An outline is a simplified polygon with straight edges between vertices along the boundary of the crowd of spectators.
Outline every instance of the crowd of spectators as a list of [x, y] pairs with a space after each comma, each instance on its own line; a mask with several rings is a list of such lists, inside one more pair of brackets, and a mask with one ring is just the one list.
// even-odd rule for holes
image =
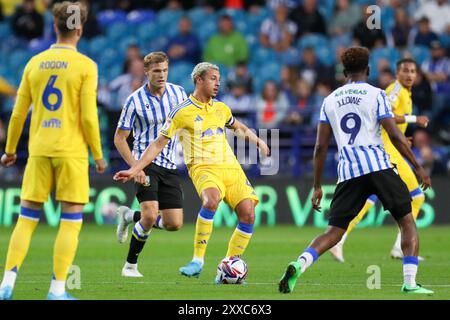
[[[176, 82], [182, 73], [187, 79], [192, 66], [203, 60], [218, 64], [222, 71], [222, 87], [218, 98], [229, 105], [237, 117], [251, 127], [268, 129], [279, 128], [286, 143], [279, 146], [287, 150], [284, 163], [303, 167], [306, 174], [310, 165], [311, 151], [305, 159], [292, 159], [290, 139], [301, 137], [300, 147], [311, 150], [321, 104], [324, 98], [345, 81], [339, 57], [345, 47], [359, 45], [372, 49], [373, 54], [371, 83], [384, 89], [395, 80], [395, 58], [409, 55], [418, 59], [418, 75], [413, 90], [414, 113], [428, 115], [431, 119], [429, 129], [417, 131], [413, 125], [407, 134], [414, 136], [414, 151], [433, 173], [448, 172], [450, 135], [450, 61], [449, 57], [450, 31], [450, 6], [447, 0], [382, 0], [375, 2], [381, 7], [381, 28], [368, 29], [367, 21], [374, 18], [374, 12], [368, 5], [373, 1], [325, 0], [192, 0], [186, 1], [140, 0], [99, 1], [80, 0], [90, 7], [90, 11], [84, 34], [92, 49], [86, 53], [93, 53], [103, 39], [116, 36], [110, 25], [103, 20], [104, 12], [123, 13], [128, 16], [139, 11], [145, 12], [155, 21], [169, 15], [168, 30], [142, 30], [144, 37], [152, 33], [147, 43], [140, 43], [134, 34], [127, 34], [119, 67], [115, 75], [101, 78], [98, 97], [100, 115], [103, 119], [102, 135], [109, 155], [114, 158], [115, 151], [112, 140], [117, 120], [126, 97], [145, 82], [142, 58], [150, 50], [164, 50], [170, 58], [169, 80]], [[55, 1], [23, 0], [17, 1], [17, 7], [8, 15], [0, 10], [0, 27], [7, 24], [18, 42], [30, 44], [37, 39], [51, 41], [54, 34], [48, 20], [48, 9]], [[0, 112], [0, 148], [4, 144], [6, 122], [11, 105], [3, 97]], [[101, 77], [105, 54], [109, 47], [117, 47], [120, 43], [108, 43], [103, 51], [99, 45], [97, 54]], [[202, 11], [205, 17], [213, 15], [216, 19], [199, 22], [192, 13]], [[189, 91], [193, 89], [192, 83], [183, 80], [180, 84]], [[248, 21], [242, 21], [243, 17], [259, 17]], [[326, 42], [308, 42], [307, 39], [318, 39]], [[8, 79], [8, 74], [3, 74], [0, 67], [0, 75]], [[237, 16], [236, 12], [246, 12]]]

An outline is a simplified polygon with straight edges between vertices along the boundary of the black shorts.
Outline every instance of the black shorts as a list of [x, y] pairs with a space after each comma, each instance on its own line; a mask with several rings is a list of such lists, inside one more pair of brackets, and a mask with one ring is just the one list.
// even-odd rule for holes
[[380, 199], [385, 209], [390, 211], [391, 215], [397, 220], [411, 212], [411, 199], [410, 194], [406, 185], [392, 168], [371, 173], [339, 183], [336, 188], [331, 205], [329, 215], [329, 225], [347, 229], [349, 224], [358, 214], [363, 207], [368, 197], [374, 194]]
[[179, 175], [177, 170], [167, 169], [159, 166], [153, 163], [152, 163], [144, 169], [145, 174], [149, 177], [150, 186], [145, 186], [135, 182], [136, 196], [139, 202], [140, 203], [146, 201], [159, 201], [159, 210], [183, 208], [183, 194]]

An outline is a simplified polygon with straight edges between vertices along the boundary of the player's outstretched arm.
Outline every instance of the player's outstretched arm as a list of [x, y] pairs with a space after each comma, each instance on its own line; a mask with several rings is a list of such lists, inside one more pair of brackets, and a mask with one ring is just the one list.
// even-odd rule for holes
[[318, 126], [316, 142], [314, 150], [314, 155], [313, 159], [314, 163], [314, 181], [313, 185], [314, 191], [312, 198], [312, 205], [315, 210], [320, 211], [321, 209], [320, 204], [322, 196], [321, 183], [321, 178], [328, 148], [330, 139], [332, 135], [332, 129], [330, 125], [325, 123], [320, 123]]
[[432, 186], [431, 185], [431, 179], [426, 173], [422, 166], [420, 166], [415, 157], [410, 147], [407, 139], [404, 135], [398, 128], [393, 118], [385, 118], [379, 121], [388, 134], [391, 141], [396, 148], [402, 155], [408, 159], [413, 166], [416, 172], [419, 176], [422, 182], [423, 191]]
[[235, 120], [233, 124], [231, 126], [232, 129], [234, 129], [236, 135], [240, 138], [247, 140], [247, 139], [257, 145], [260, 150], [262, 151], [264, 156], [269, 156], [270, 154], [270, 150], [266, 143], [261, 139], [250, 129], [244, 124], [241, 122], [237, 120]]
[[129, 170], [119, 171], [114, 175], [113, 179], [117, 181], [126, 182], [133, 178], [142, 170], [152, 162], [164, 148], [170, 139], [160, 134], [157, 139], [154, 140], [145, 150], [142, 156]]

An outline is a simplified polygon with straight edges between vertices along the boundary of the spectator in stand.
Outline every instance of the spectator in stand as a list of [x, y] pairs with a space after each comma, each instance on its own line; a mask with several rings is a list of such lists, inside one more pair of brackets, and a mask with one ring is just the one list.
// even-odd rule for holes
[[291, 47], [292, 43], [295, 38], [297, 31], [297, 25], [293, 22], [288, 19], [288, 9], [285, 5], [281, 4], [275, 8], [275, 19], [269, 18], [264, 20], [261, 26], [260, 35], [260, 40], [261, 46], [271, 48], [278, 52], [282, 52]]
[[323, 17], [319, 11], [317, 5], [317, 0], [304, 0], [302, 5], [300, 5], [293, 9], [289, 17], [293, 21], [297, 24], [297, 37], [301, 36], [308, 33], [317, 33], [326, 34], [326, 29], [325, 22]]
[[431, 59], [424, 62], [422, 66], [422, 70], [430, 82], [433, 92], [433, 105], [432, 114], [430, 120], [430, 126], [434, 129], [441, 127], [445, 130], [449, 130], [448, 125], [449, 122], [445, 123], [446, 119], [450, 113], [450, 111], [448, 107], [450, 99], [450, 59], [445, 56], [445, 51], [442, 45], [439, 41], [433, 41], [431, 44]]
[[222, 64], [228, 67], [234, 67], [238, 61], [247, 61], [248, 57], [248, 45], [243, 35], [239, 32], [234, 30], [233, 20], [230, 16], [225, 14], [220, 17], [218, 23], [219, 33], [214, 35], [210, 38], [204, 51], [203, 60], [209, 62]]
[[436, 161], [442, 159], [442, 150], [436, 147], [433, 147], [430, 143], [430, 137], [427, 131], [423, 129], [419, 129], [414, 132], [413, 137], [413, 143], [412, 150], [416, 157], [418, 161], [424, 168], [427, 172], [428, 176], [433, 173]]
[[127, 73], [128, 69], [129, 71], [130, 63], [133, 61], [137, 59], [143, 60], [143, 57], [140, 50], [140, 49], [138, 45], [134, 43], [131, 43], [127, 48], [125, 60], [123, 64], [123, 73]]
[[11, 20], [12, 25], [12, 29], [14, 33], [17, 37], [24, 38], [30, 40], [36, 38], [42, 37], [44, 30], [44, 19], [42, 15], [37, 12], [35, 5], [34, 0], [24, 0], [22, 5], [18, 7]]
[[377, 87], [384, 90], [391, 84], [396, 80], [394, 75], [390, 68], [388, 66], [386, 69], [386, 67], [380, 71], [379, 74], [377, 81], [378, 82], [374, 85]]
[[412, 98], [413, 104], [418, 108], [418, 114], [422, 114], [428, 116], [430, 119], [430, 113], [432, 106], [432, 91], [430, 83], [423, 73], [420, 69], [418, 69], [416, 78], [412, 90]]
[[87, 21], [86, 22], [83, 26], [83, 37], [90, 39], [102, 33], [102, 31], [98, 22], [96, 18], [96, 16], [93, 10], [91, 10], [91, 2], [94, 0], [80, 0], [80, 2], [84, 4], [86, 7], [88, 11]]
[[437, 35], [430, 29], [430, 23], [428, 18], [424, 16], [418, 22], [418, 26], [415, 37], [414, 38], [414, 44], [416, 45], [427, 46], [425, 47], [431, 48], [431, 43], [434, 41], [438, 41], [439, 39]]
[[144, 64], [142, 59], [135, 59], [130, 62], [129, 68], [126, 73], [121, 75], [112, 81], [109, 86], [109, 91], [117, 94], [116, 99], [113, 99], [113, 103], [112, 108], [115, 109], [120, 110], [125, 103], [129, 95], [143, 85], [145, 80], [144, 68]]
[[307, 47], [303, 50], [301, 62], [299, 66], [300, 73], [300, 77], [308, 81], [313, 85], [315, 85], [319, 77], [324, 80], [331, 81], [329, 82], [334, 82], [334, 73], [332, 69], [326, 66], [319, 61], [316, 56], [314, 48], [310, 47]]
[[254, 127], [255, 111], [255, 106], [253, 97], [247, 90], [247, 82], [241, 78], [237, 78], [231, 81], [227, 81], [227, 86], [229, 89], [229, 93], [225, 94], [221, 100], [230, 107], [232, 111], [234, 116], [240, 121], [249, 126]]
[[422, 4], [414, 14], [416, 20], [420, 19], [424, 16], [428, 18], [431, 23], [430, 26], [432, 31], [438, 34], [445, 32], [446, 28], [450, 23], [449, 16], [450, 18], [450, 6], [448, 0], [432, 0], [428, 1], [423, 1]]
[[335, 6], [333, 16], [331, 21], [328, 25], [328, 34], [333, 35], [339, 35], [351, 33], [353, 29], [356, 25], [361, 19], [361, 10], [358, 4], [352, 3], [348, 0], [337, 0]]
[[382, 29], [375, 28], [373, 29], [368, 29], [366, 22], [370, 17], [372, 13], [370, 10], [368, 12], [368, 5], [364, 5], [362, 8], [362, 15], [363, 17], [359, 23], [355, 27], [353, 30], [353, 39], [356, 45], [366, 47], [371, 50], [376, 47], [382, 47], [386, 45], [386, 38], [384, 33]]
[[313, 114], [317, 103], [316, 99], [316, 95], [314, 94], [312, 85], [307, 81], [303, 79], [299, 79], [296, 84], [295, 94], [290, 102], [290, 107], [287, 115], [284, 120], [284, 122], [294, 125], [301, 125], [309, 126]]
[[296, 86], [296, 84], [299, 78], [299, 70], [296, 66], [292, 66], [284, 65], [281, 70], [280, 75], [280, 90], [285, 93], [289, 101], [292, 101], [294, 98], [294, 94]]
[[201, 50], [198, 38], [196, 36], [192, 31], [192, 24], [190, 19], [186, 15], [180, 19], [178, 26], [179, 30], [178, 34], [170, 39], [167, 46], [166, 51], [170, 59], [171, 63], [184, 62], [188, 62], [194, 64], [198, 63], [200, 59]]
[[321, 107], [325, 98], [331, 94], [333, 90], [332, 89], [332, 84], [328, 82], [325, 80], [319, 80], [319, 81], [316, 86], [315, 94], [316, 98], [316, 103], [314, 104], [314, 108], [310, 121], [310, 127], [315, 130], [319, 124]]
[[410, 41], [411, 25], [408, 17], [405, 10], [402, 8], [398, 8], [395, 12], [395, 23], [392, 29], [388, 35], [388, 45], [391, 47], [396, 47], [400, 49], [407, 47]]
[[272, 80], [269, 80], [265, 82], [263, 90], [260, 97], [258, 98], [256, 103], [257, 119], [257, 128], [279, 128], [289, 109], [289, 102], [285, 94], [281, 92], [276, 82]]
[[253, 78], [248, 69], [247, 63], [245, 61], [241, 61], [236, 64], [236, 66], [234, 70], [230, 71], [227, 77], [226, 84], [227, 82], [227, 90], [231, 90], [230, 84], [239, 82], [240, 83], [245, 83], [246, 91], [249, 93], [253, 93]]

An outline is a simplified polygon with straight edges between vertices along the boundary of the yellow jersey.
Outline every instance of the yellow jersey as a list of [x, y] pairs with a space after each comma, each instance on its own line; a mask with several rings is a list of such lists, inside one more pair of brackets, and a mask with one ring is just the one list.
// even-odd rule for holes
[[229, 127], [233, 124], [235, 120], [229, 107], [222, 102], [212, 99], [207, 103], [202, 103], [190, 95], [190, 97], [171, 111], [165, 124], [160, 131], [162, 135], [168, 138], [172, 138], [175, 134], [179, 133], [179, 139], [183, 149], [184, 159], [187, 167], [190, 171], [201, 166], [228, 168], [235, 168], [240, 166], [226, 139], [225, 127]]
[[[389, 98], [391, 104], [392, 110], [395, 115], [399, 115], [403, 116], [412, 114], [412, 105], [411, 92], [400, 84], [397, 80], [386, 88], [386, 92]], [[399, 159], [404, 159], [399, 152], [392, 143], [386, 131], [382, 127], [382, 139], [386, 150], [390, 156], [392, 163], [396, 163]], [[408, 122], [397, 124], [397, 125], [401, 132], [405, 134], [408, 124]]]
[[9, 154], [14, 154], [28, 113], [31, 105], [32, 113], [29, 134], [29, 156], [88, 158], [88, 144], [95, 160], [103, 158], [101, 147], [99, 125], [96, 100], [98, 75], [96, 63], [86, 56], [78, 52], [75, 47], [59, 44], [54, 44], [47, 50], [33, 57], [26, 65], [18, 91], [16, 100], [8, 129], [8, 136], [5, 151]]

